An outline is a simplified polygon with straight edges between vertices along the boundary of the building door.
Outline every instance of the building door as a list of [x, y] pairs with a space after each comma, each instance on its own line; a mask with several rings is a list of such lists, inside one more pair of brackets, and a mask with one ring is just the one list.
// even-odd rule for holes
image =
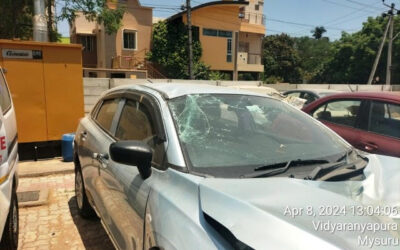
[[83, 49], [82, 51], [82, 55], [83, 67], [86, 67], [93, 68], [97, 67], [97, 40], [95, 36], [93, 35], [82, 35], [78, 36], [78, 43], [82, 44]]

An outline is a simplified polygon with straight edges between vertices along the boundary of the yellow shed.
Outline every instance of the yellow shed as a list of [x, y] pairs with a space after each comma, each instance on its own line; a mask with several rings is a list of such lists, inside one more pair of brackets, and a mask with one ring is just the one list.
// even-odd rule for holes
[[6, 76], [12, 95], [17, 117], [18, 135], [18, 139], [19, 143], [32, 143], [54, 141], [60, 141], [63, 134], [75, 131], [80, 118], [84, 116], [84, 105], [82, 71], [81, 45], [36, 42], [30, 41], [22, 41], [0, 40], [0, 65], [7, 70]]

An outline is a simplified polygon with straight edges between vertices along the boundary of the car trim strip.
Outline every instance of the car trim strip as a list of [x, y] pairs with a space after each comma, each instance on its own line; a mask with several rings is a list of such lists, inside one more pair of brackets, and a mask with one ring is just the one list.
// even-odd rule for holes
[[16, 134], [14, 138], [13, 138], [11, 142], [8, 146], [7, 153], [8, 151], [8, 155], [10, 155], [13, 149], [17, 142], [18, 136], [18, 134]]

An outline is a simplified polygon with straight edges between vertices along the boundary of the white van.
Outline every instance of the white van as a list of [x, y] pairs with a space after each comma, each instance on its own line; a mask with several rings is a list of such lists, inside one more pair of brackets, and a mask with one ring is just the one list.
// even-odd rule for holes
[[17, 142], [17, 131], [15, 113], [11, 97], [4, 74], [4, 70], [0, 66], [0, 234], [1, 238], [0, 243], [0, 249], [11, 250], [17, 249], [18, 245], [18, 204], [16, 192], [18, 184], [17, 165], [18, 161]]

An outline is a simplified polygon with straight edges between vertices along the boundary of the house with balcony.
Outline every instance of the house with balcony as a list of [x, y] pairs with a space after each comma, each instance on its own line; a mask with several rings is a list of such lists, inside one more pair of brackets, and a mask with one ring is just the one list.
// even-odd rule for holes
[[[265, 34], [265, 17], [263, 13], [264, 0], [248, 0], [237, 1], [222, 0], [207, 3], [192, 7], [192, 23], [194, 32], [199, 32], [194, 36], [199, 38], [202, 46], [202, 61], [211, 67], [211, 70], [228, 73], [233, 80], [237, 80], [244, 73], [252, 75], [254, 79], [259, 79], [260, 75], [264, 70], [262, 62], [262, 40]], [[187, 23], [186, 11], [183, 11], [167, 19], [168, 22], [180, 22]]]
[[150, 49], [153, 17], [153, 9], [150, 7], [142, 6], [138, 0], [111, 0], [107, 2], [108, 8], [116, 8], [117, 5], [124, 5], [125, 11], [122, 21], [122, 26], [115, 34], [107, 34], [103, 25], [96, 22], [92, 22], [86, 19], [84, 15], [78, 13], [70, 28], [70, 35], [71, 43], [82, 44], [83, 48], [82, 55], [82, 61], [84, 69], [84, 76], [89, 77], [133, 78], [143, 78], [150, 77], [149, 73], [156, 74], [151, 67], [145, 60], [146, 54]]

